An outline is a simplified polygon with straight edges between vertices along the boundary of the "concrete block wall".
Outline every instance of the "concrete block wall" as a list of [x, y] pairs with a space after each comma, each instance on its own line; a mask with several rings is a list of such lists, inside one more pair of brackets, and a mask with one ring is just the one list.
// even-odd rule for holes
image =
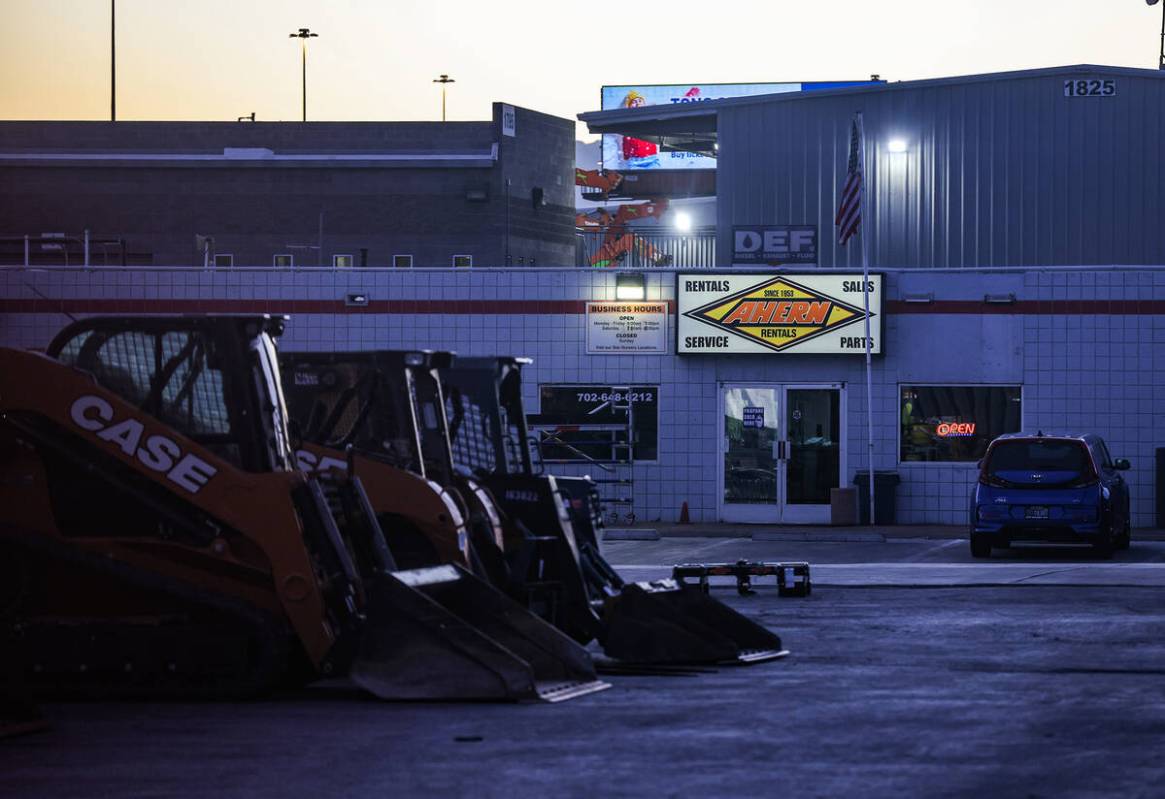
[[[0, 269], [0, 345], [43, 348], [68, 319], [95, 313], [264, 312], [291, 314], [283, 345], [292, 349], [438, 348], [469, 355], [515, 354], [533, 357], [524, 385], [528, 412], [537, 411], [539, 383], [647, 384], [660, 386], [660, 456], [656, 462], [636, 464], [635, 516], [642, 521], [676, 521], [683, 501], [696, 522], [717, 519], [717, 473], [722, 420], [718, 418], [719, 383], [728, 382], [842, 382], [847, 419], [845, 485], [867, 464], [867, 424], [864, 361], [860, 356], [630, 356], [586, 355], [583, 302], [614, 299], [614, 272], [563, 269], [296, 271], [253, 270], [211, 271], [165, 268], [152, 270]], [[997, 384], [1022, 386], [1024, 429], [1100, 433], [1116, 457], [1130, 458], [1134, 526], [1154, 524], [1154, 450], [1165, 442], [1165, 268], [1112, 268], [1092, 271], [968, 272], [888, 272], [885, 356], [874, 361], [874, 466], [899, 471], [898, 522], [908, 524], [965, 524], [975, 464], [898, 463], [899, 393], [901, 384]], [[661, 269], [647, 275], [647, 299], [674, 300], [675, 272]], [[346, 293], [365, 293], [372, 302], [366, 309], [345, 307]], [[1016, 295], [1014, 305], [988, 306], [985, 294]], [[903, 303], [904, 295], [932, 293], [932, 304]]]

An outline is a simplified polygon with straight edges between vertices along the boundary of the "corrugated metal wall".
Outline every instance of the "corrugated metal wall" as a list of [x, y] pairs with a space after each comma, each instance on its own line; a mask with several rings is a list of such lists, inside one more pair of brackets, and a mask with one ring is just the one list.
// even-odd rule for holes
[[[871, 266], [914, 267], [1165, 264], [1165, 160], [1161, 138], [1165, 120], [1165, 78], [1104, 69], [1091, 74], [1117, 81], [1115, 97], [1065, 98], [1062, 82], [1087, 75], [1068, 72], [874, 91], [867, 93], [725, 107], [719, 112], [719, 264], [731, 264], [733, 225], [810, 223], [819, 225], [821, 266], [861, 266], [860, 238], [838, 248], [833, 221], [846, 171], [850, 119], [855, 111], [864, 111], [870, 184], [863, 229], [871, 232]], [[886, 143], [895, 137], [906, 141], [906, 153], [888, 153]]]

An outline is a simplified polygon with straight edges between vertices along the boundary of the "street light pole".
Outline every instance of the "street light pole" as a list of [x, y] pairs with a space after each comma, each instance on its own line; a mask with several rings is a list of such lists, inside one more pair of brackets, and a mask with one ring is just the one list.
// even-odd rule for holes
[[1162, 5], [1162, 12], [1161, 44], [1159, 56], [1159, 70], [1165, 70], [1165, 5]]
[[[1165, 5], [1163, 5], [1162, 10], [1161, 46], [1159, 57], [1159, 70], [1165, 70]], [[1157, 4], [1160, 0], [1146, 0], [1147, 5], [1152, 6]]]
[[432, 82], [441, 84], [442, 100], [442, 122], [446, 122], [446, 85], [456, 81], [445, 74], [441, 74], [438, 79], [434, 79]]
[[302, 117], [304, 122], [307, 122], [306, 111], [306, 50], [308, 38], [318, 37], [318, 34], [312, 32], [307, 28], [300, 28], [297, 33], [289, 34], [289, 38], [298, 38], [301, 40], [302, 62]]
[[115, 23], [116, 19], [115, 6], [115, 0], [111, 0], [111, 121], [116, 121], [116, 54]]

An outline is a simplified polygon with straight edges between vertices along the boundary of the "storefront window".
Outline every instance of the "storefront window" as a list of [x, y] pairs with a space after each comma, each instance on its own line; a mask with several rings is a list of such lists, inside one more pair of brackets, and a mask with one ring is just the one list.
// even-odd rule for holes
[[[658, 386], [562, 385], [540, 385], [540, 413], [530, 419], [539, 423], [542, 458], [546, 461], [628, 461], [633, 452], [634, 460], [656, 460], [658, 456]], [[577, 426], [578, 430], [561, 429]]]
[[982, 458], [988, 444], [997, 436], [1021, 431], [1021, 389], [1017, 386], [905, 386], [901, 387], [900, 404], [901, 429], [900, 458], [901, 462], [974, 462]]

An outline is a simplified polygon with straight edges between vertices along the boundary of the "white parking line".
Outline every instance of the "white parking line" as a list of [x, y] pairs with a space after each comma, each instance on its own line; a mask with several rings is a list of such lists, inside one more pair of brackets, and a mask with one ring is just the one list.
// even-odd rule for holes
[[919, 561], [932, 555], [937, 552], [957, 546], [967, 546], [967, 542], [962, 539], [955, 539], [946, 541], [930, 547], [920, 552], [905, 558], [903, 562], [908, 562]]

